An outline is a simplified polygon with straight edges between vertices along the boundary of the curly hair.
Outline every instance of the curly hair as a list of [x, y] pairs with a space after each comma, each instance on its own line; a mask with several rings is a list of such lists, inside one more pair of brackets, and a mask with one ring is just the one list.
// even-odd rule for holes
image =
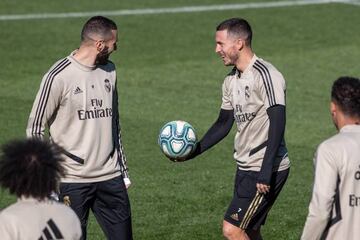
[[360, 80], [357, 78], [344, 76], [337, 79], [333, 84], [331, 94], [331, 98], [334, 103], [338, 105], [344, 114], [348, 116], [360, 119]]
[[32, 138], [33, 139], [15, 140], [10, 142], [2, 147], [2, 152], [0, 164], [0, 184], [3, 188], [7, 188], [11, 194], [14, 194], [18, 197], [33, 197], [41, 200], [47, 198], [52, 191], [56, 191], [58, 187], [60, 177], [64, 175], [64, 170], [61, 164], [62, 160], [60, 147], [48, 141]]

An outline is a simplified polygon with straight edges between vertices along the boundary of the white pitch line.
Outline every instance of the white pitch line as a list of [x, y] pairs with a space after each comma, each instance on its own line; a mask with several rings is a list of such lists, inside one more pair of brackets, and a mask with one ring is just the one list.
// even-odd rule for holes
[[345, 1], [343, 2], [348, 4], [360, 6], [360, 1], [358, 0], [343, 0]]
[[184, 13], [195, 12], [216, 11], [233, 10], [248, 9], [265, 8], [284, 7], [293, 6], [312, 5], [319, 4], [338, 3], [359, 4], [358, 1], [350, 0], [297, 0], [293, 1], [267, 2], [233, 4], [216, 5], [194, 6], [190, 6], [170, 8], [159, 8], [137, 9], [127, 10], [107, 11], [85, 12], [52, 13], [27, 14], [5, 15], [0, 15], [0, 21], [23, 20], [46, 19], [74, 18], [87, 17], [96, 16], [94, 15], [115, 16], [138, 15], [160, 14], [169, 13]]

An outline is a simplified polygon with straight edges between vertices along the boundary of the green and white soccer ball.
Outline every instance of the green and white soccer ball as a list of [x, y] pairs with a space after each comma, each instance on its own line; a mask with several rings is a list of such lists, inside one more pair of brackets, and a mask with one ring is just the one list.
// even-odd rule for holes
[[194, 150], [197, 140], [196, 134], [194, 129], [189, 123], [179, 120], [175, 120], [177, 121], [172, 121], [165, 124], [161, 129], [159, 135], [158, 142], [161, 150], [166, 156], [172, 160], [184, 159]]

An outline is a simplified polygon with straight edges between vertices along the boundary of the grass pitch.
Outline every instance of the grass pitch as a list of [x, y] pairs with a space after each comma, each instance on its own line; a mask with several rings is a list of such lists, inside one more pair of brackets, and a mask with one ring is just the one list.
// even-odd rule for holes
[[[172, 163], [162, 155], [157, 144], [157, 135], [162, 125], [171, 120], [181, 119], [191, 122], [200, 138], [217, 118], [221, 102], [221, 85], [224, 77], [230, 69], [224, 67], [214, 52], [214, 37], [216, 25], [224, 19], [237, 16], [249, 19], [254, 31], [253, 48], [257, 55], [273, 63], [283, 74], [287, 81], [287, 120], [286, 139], [292, 166], [290, 176], [284, 189], [269, 215], [263, 231], [263, 239], [299, 239], [306, 216], [312, 185], [312, 157], [317, 145], [324, 139], [335, 133], [328, 110], [331, 83], [340, 75], [360, 76], [358, 64], [360, 35], [358, 29], [360, 22], [360, 7], [342, 4], [317, 5], [256, 9], [111, 17], [119, 24], [119, 50], [111, 56], [118, 68], [118, 84], [123, 138], [133, 185], [129, 191], [132, 207], [134, 239], [157, 240], [161, 239], [192, 240], [222, 239], [221, 226], [223, 215], [231, 198], [235, 171], [235, 162], [232, 158], [234, 129], [225, 140], [196, 159], [185, 163]], [[24, 137], [27, 119], [42, 76], [55, 61], [67, 55], [78, 46], [80, 30], [86, 18], [69, 18], [17, 21], [0, 21], [0, 63], [0, 143], [4, 143], [11, 139]], [[68, 1], [49, 2], [44, 0], [24, 1], [13, 1], [5, 0], [0, 2], [0, 14], [15, 14], [53, 12], [69, 12], [172, 7], [195, 5], [219, 4], [216, 0], [146, 1], [114, 1], [104, 0], [98, 3], [83, 0], [72, 3]], [[89, 226], [89, 239], [104, 239], [103, 233], [92, 216]], [[4, 208], [16, 199], [1, 190], [0, 208]], [[235, 2], [226, 0], [222, 4]]]

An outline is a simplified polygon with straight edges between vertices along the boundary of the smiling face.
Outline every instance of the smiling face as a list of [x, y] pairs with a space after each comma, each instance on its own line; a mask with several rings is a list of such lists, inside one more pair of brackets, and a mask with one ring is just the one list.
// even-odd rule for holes
[[215, 41], [216, 39], [216, 45], [215, 52], [221, 57], [223, 61], [225, 66], [235, 65], [239, 59], [239, 50], [241, 49], [241, 45], [242, 43], [240, 39], [236, 39], [236, 38], [229, 35], [227, 30], [221, 30], [216, 32]]

